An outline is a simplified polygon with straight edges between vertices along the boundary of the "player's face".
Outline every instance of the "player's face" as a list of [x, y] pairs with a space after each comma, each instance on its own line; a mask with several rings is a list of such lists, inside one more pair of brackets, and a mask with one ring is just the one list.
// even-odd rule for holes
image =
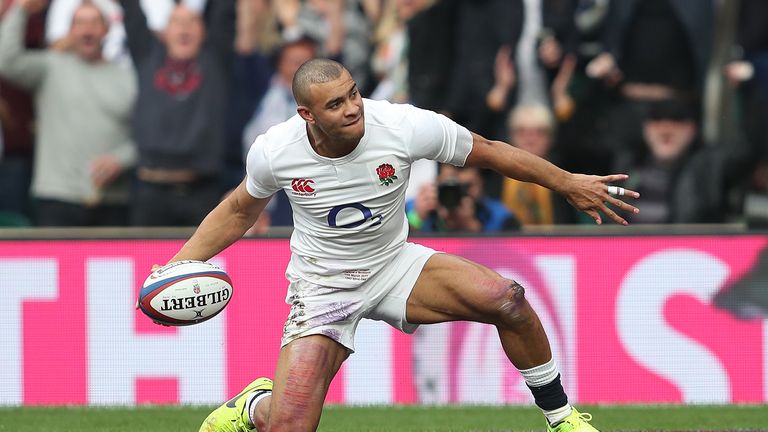
[[74, 14], [70, 31], [70, 37], [72, 38], [73, 48], [77, 55], [86, 60], [95, 60], [101, 58], [102, 42], [108, 30], [105, 20], [99, 9], [91, 5], [86, 5], [78, 8]]
[[360, 140], [365, 133], [363, 101], [356, 84], [348, 71], [344, 70], [342, 74], [338, 79], [324, 83], [312, 85], [310, 90], [311, 94], [312, 106], [308, 107], [312, 117], [314, 125], [330, 138], [348, 141]]

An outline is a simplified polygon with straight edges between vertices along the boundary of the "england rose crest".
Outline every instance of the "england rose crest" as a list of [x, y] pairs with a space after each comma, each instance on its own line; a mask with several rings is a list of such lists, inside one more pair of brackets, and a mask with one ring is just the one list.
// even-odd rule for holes
[[376, 172], [382, 185], [386, 185], [387, 186], [393, 183], [398, 178], [395, 174], [395, 170], [393, 166], [385, 163], [380, 165], [376, 170]]

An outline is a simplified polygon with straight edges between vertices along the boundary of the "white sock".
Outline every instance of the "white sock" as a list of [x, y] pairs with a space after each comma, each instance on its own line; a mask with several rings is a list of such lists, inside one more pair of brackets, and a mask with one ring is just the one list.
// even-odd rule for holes
[[258, 403], [265, 398], [272, 395], [271, 391], [263, 391], [257, 391], [248, 396], [248, 398], [246, 401], [246, 408], [248, 413], [248, 417], [251, 423], [250, 427], [251, 426], [255, 427], [256, 422], [254, 418], [255, 408]]
[[554, 381], [557, 377], [559, 373], [557, 367], [553, 358], [546, 363], [532, 368], [519, 371], [524, 378], [526, 383], [531, 387], [541, 387]]
[[542, 410], [544, 415], [551, 426], [560, 422], [571, 414], [572, 408], [570, 404], [566, 404], [566, 405], [560, 408], [553, 410]]
[[[559, 373], [553, 357], [546, 363], [529, 369], [519, 370], [529, 387], [541, 387], [553, 382], [558, 377]], [[562, 407], [552, 410], [541, 410], [551, 426], [561, 421], [568, 416], [572, 411], [571, 404], [567, 404]]]

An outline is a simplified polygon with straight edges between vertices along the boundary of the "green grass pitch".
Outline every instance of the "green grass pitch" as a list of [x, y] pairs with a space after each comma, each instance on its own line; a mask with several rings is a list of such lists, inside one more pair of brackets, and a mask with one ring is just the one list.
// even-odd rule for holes
[[[543, 418], [535, 407], [494, 407], [472, 406], [448, 407], [353, 407], [331, 406], [325, 409], [319, 430], [325, 432], [493, 432], [544, 431]], [[195, 432], [211, 408], [158, 406], [154, 407], [124, 408], [61, 407], [57, 408], [41, 407], [0, 408], [0, 432], [27, 432]], [[749, 406], [580, 406], [581, 411], [593, 413], [593, 424], [602, 431], [749, 431], [768, 430], [768, 405]]]

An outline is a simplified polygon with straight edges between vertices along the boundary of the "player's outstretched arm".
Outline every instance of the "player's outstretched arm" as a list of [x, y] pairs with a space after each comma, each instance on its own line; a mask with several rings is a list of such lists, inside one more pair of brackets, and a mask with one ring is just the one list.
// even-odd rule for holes
[[194, 260], [207, 261], [242, 237], [255, 222], [268, 203], [271, 197], [260, 199], [248, 194], [244, 180], [215, 208], [205, 218], [191, 237], [180, 250], [169, 262], [184, 260]]
[[[609, 194], [609, 184], [625, 180], [629, 177], [623, 173], [604, 176], [573, 174], [558, 167], [546, 160], [503, 142], [490, 140], [473, 133], [473, 148], [466, 161], [466, 165], [492, 169], [503, 175], [517, 180], [536, 183], [560, 193], [577, 209], [584, 212], [594, 219], [597, 224], [602, 224], [601, 212], [619, 224], [627, 225], [626, 220], [608, 206], [608, 204], [623, 211], [637, 213], [639, 209]], [[617, 195], [635, 198], [640, 197], [638, 192], [622, 188], [615, 188]]]

